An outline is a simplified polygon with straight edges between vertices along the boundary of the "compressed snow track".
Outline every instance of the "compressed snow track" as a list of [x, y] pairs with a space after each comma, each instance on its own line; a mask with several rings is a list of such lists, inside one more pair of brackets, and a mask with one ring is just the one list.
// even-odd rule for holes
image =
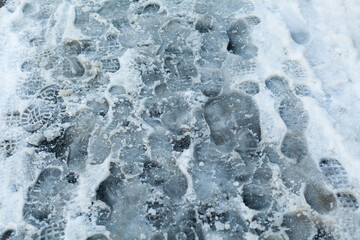
[[309, 1], [195, 0], [156, 1], [136, 0], [67, 1], [63, 0], [0, 0], [0, 169], [0, 238], [4, 239], [76, 239], [91, 240], [124, 239], [264, 239], [303, 240], [360, 239], [359, 180], [356, 175], [360, 169], [358, 132], [359, 100], [359, 30], [355, 27], [360, 6], [355, 0]]

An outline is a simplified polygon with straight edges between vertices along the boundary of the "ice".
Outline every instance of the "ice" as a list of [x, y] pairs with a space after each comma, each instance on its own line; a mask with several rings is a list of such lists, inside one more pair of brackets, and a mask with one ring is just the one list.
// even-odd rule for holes
[[[170, 44], [165, 48], [164, 53], [164, 68], [166, 73], [168, 74], [167, 79], [167, 84], [170, 90], [175, 91], [187, 90], [191, 87], [192, 83], [192, 79], [196, 77], [198, 73], [196, 68], [194, 64], [194, 55], [191, 49], [185, 47], [183, 48]], [[169, 40], [170, 42], [173, 40]]]
[[221, 92], [222, 90], [223, 80], [221, 77], [219, 72], [217, 71], [208, 71], [207, 69], [202, 73], [201, 74], [201, 83], [200, 87], [201, 91], [205, 96], [209, 97], [213, 97], [218, 96]]
[[257, 54], [257, 47], [251, 43], [250, 35], [249, 32], [247, 24], [243, 20], [239, 20], [231, 24], [230, 29], [227, 29], [227, 34], [229, 38], [229, 43], [227, 49], [228, 51], [232, 53], [240, 56], [245, 59], [249, 59], [255, 57]]
[[297, 130], [302, 131], [306, 130], [306, 128], [308, 124], [308, 113], [305, 111], [301, 102], [295, 98], [284, 98], [280, 103], [280, 105], [278, 109], [279, 113], [280, 116], [289, 130]]
[[245, 205], [251, 209], [258, 210], [265, 210], [269, 208], [271, 204], [271, 198], [272, 198], [271, 194], [271, 190], [268, 186], [264, 185], [248, 184], [243, 186], [243, 190], [242, 197]]
[[328, 213], [334, 209], [335, 207], [336, 209], [337, 202], [335, 197], [333, 193], [325, 188], [316, 184], [308, 184], [306, 187], [304, 194], [307, 203], [316, 211], [322, 214], [324, 214]]
[[87, 238], [86, 240], [107, 240], [108, 239], [105, 235], [101, 234], [96, 234], [92, 236]]
[[290, 94], [290, 90], [288, 85], [288, 81], [284, 78], [280, 76], [271, 76], [265, 80], [266, 87], [276, 96], [282, 95], [286, 96], [286, 95]]
[[110, 153], [111, 151], [111, 143], [105, 138], [100, 136], [102, 135], [100, 133], [99, 136], [95, 136], [89, 139], [88, 151], [90, 162], [93, 164], [99, 164], [103, 163]]
[[353, 193], [345, 192], [338, 192], [336, 195], [339, 200], [340, 204], [340, 206], [346, 209], [352, 210], [355, 211], [359, 208], [359, 204], [357, 199], [351, 194]]
[[306, 140], [304, 135], [300, 132], [288, 132], [284, 137], [281, 147], [281, 152], [286, 156], [289, 158], [294, 159], [296, 162], [301, 161], [308, 156], [308, 149]]
[[186, 135], [186, 136], [178, 140], [177, 139], [173, 141], [173, 149], [176, 151], [182, 152], [183, 150], [188, 149], [191, 143], [191, 140], [189, 135]]
[[348, 179], [346, 171], [338, 160], [329, 158], [322, 158], [319, 164], [321, 172], [324, 174], [328, 181], [334, 188], [338, 188], [345, 187], [348, 185]]
[[258, 83], [257, 83], [253, 81], [245, 81], [241, 83], [240, 84], [239, 88], [243, 91], [249, 95], [255, 95], [259, 93], [259, 87]]
[[212, 139], [217, 146], [222, 146], [228, 150], [236, 146], [236, 141], [239, 141], [241, 151], [244, 152], [251, 151], [257, 146], [257, 142], [261, 137], [259, 125], [258, 111], [257, 107], [250, 97], [240, 94], [233, 94], [229, 95], [225, 95], [219, 98], [211, 100], [205, 104], [204, 111], [205, 119], [209, 126]]
[[353, 0], [310, 1], [198, 0], [151, 1], [145, 0], [57, 1], [0, 0], [0, 205], [0, 239], [75, 239], [86, 240], [135, 239], [191, 239], [246, 239], [277, 240], [356, 239], [360, 236], [359, 197], [359, 174], [360, 169], [358, 132], [359, 64], [358, 4]]
[[314, 225], [311, 221], [308, 216], [304, 215], [301, 213], [289, 213], [291, 214], [287, 214], [284, 216], [283, 225], [289, 230], [285, 230], [290, 239], [298, 240], [303, 239], [309, 239], [314, 237], [315, 236], [315, 232], [316, 230]]

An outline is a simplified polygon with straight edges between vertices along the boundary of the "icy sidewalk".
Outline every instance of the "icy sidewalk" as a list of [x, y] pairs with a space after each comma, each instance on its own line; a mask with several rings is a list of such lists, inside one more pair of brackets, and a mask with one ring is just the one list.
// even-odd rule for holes
[[7, 1], [0, 9], [0, 99], [1, 103], [0, 146], [0, 232], [4, 239], [245, 239], [357, 239], [360, 224], [359, 201], [360, 194], [357, 173], [360, 169], [357, 118], [360, 112], [358, 105], [358, 74], [359, 34], [356, 23], [360, 6], [354, 1], [308, 1], [250, 1], [246, 0], [198, 1], [185, 0], [165, 1], [57, 1], [43, 0], [35, 1]]

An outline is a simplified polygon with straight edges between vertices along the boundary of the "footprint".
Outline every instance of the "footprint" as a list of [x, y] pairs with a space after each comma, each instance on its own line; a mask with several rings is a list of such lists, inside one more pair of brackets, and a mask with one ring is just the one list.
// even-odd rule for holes
[[124, 183], [124, 177], [119, 166], [115, 163], [111, 163], [110, 166], [110, 175], [102, 182], [100, 184], [96, 192], [96, 197], [97, 199], [102, 201], [111, 207], [119, 201], [121, 200], [121, 190]]
[[98, 50], [97, 52], [103, 55], [109, 55], [117, 57], [117, 56], [121, 55], [124, 49], [120, 42], [118, 41], [118, 37], [116, 36], [108, 36], [105, 41], [101, 41], [98, 46]]
[[134, 161], [135, 162], [124, 162], [121, 167], [121, 170], [124, 175], [126, 179], [132, 179], [140, 176], [143, 172], [143, 163]]
[[156, 126], [160, 126], [161, 125], [161, 121], [160, 118], [164, 111], [164, 106], [163, 106], [161, 101], [157, 98], [151, 98], [149, 97], [144, 103], [145, 109], [142, 114], [141, 117], [150, 125], [154, 127]]
[[113, 105], [115, 106], [112, 106], [113, 114], [113, 122], [114, 124], [118, 124], [124, 126], [128, 125], [129, 123], [128, 119], [130, 116], [134, 108], [132, 103], [128, 98], [123, 96], [119, 96], [118, 99], [120, 100]]
[[[286, 188], [292, 192], [298, 195], [302, 194], [301, 193], [300, 191], [302, 187], [307, 181], [303, 176], [299, 174], [298, 169], [294, 168], [294, 166], [292, 166], [287, 168], [286, 168], [281, 171], [281, 179]], [[283, 165], [283, 162], [281, 162], [277, 164], [279, 165]]]
[[309, 218], [301, 213], [292, 213], [284, 215], [283, 220], [281, 227], [282, 226], [286, 228], [285, 232], [286, 232], [290, 240], [298, 240], [311, 239], [315, 236], [316, 230], [315, 226]]
[[117, 72], [120, 68], [120, 64], [118, 59], [114, 58], [115, 59], [101, 59], [100, 61], [102, 65], [102, 69], [108, 72], [113, 73]]
[[[132, 1], [130, 1], [126, 0], [128, 1], [114, 2], [110, 1], [106, 1], [101, 7], [99, 10], [97, 8], [97, 12], [103, 17], [107, 19], [115, 19], [118, 17], [117, 15], [123, 16], [125, 13], [125, 17], [128, 11], [130, 6], [131, 6]], [[99, 7], [95, 4], [94, 3], [94, 7], [98, 8]]]
[[298, 44], [303, 45], [307, 44], [310, 40], [310, 34], [305, 23], [300, 18], [297, 13], [295, 13], [292, 9], [286, 8], [288, 9], [283, 9], [281, 13], [282, 13], [284, 20], [289, 30], [290, 35], [294, 42]]
[[8, 109], [4, 114], [1, 119], [3, 123], [5, 123], [6, 126], [13, 127], [18, 126], [20, 121], [20, 112], [16, 110], [12, 110]]
[[87, 152], [89, 142], [90, 134], [88, 129], [85, 130], [84, 128], [78, 126], [74, 126], [66, 130], [64, 138], [64, 143], [67, 149], [67, 156], [66, 158], [68, 167], [72, 170], [77, 170], [81, 169], [85, 167], [88, 154], [88, 150]]
[[38, 74], [36, 70], [35, 73], [32, 74], [23, 81], [19, 81], [16, 88], [16, 92], [19, 97], [24, 99], [28, 99], [31, 98], [38, 93], [39, 89], [40, 91], [44, 85], [45, 79]]
[[215, 21], [213, 17], [209, 15], [203, 15], [196, 21], [195, 26], [195, 30], [196, 30], [201, 33], [206, 33], [212, 31], [214, 28], [214, 21]]
[[261, 185], [250, 183], [252, 184], [248, 184], [244, 185], [242, 192], [242, 196], [244, 204], [249, 208], [254, 210], [263, 211], [269, 209], [272, 203], [272, 194], [270, 186], [267, 184]]
[[30, 43], [29, 41], [31, 47], [43, 47], [45, 45], [46, 41], [43, 37], [37, 37], [32, 39], [31, 38]]
[[91, 212], [89, 219], [91, 222], [95, 222], [98, 225], [107, 225], [105, 224], [109, 221], [112, 210], [111, 207], [102, 201], [100, 200], [95, 200], [97, 201], [92, 201], [92, 203], [90, 207], [89, 208]]
[[61, 72], [58, 72], [57, 70], [56, 74], [59, 74], [64, 76], [68, 78], [82, 77], [84, 75], [85, 71], [84, 67], [83, 66], [80, 62], [77, 57], [67, 57], [62, 60], [60, 64], [59, 69], [61, 69]]
[[56, 85], [50, 85], [44, 88], [39, 92], [38, 97], [39, 98], [44, 100], [53, 102], [55, 105], [58, 101], [58, 96], [60, 89], [60, 87]]
[[35, 71], [35, 69], [39, 67], [37, 63], [34, 60], [30, 59], [31, 60], [27, 60], [22, 63], [21, 67], [20, 67], [22, 72], [31, 73], [29, 72]]
[[304, 158], [308, 157], [309, 151], [308, 153], [308, 148], [306, 139], [305, 135], [301, 132], [287, 132], [283, 140], [281, 147], [281, 151], [285, 156], [298, 162], [302, 161]]
[[218, 96], [221, 92], [222, 90], [223, 82], [224, 82], [220, 75], [221, 74], [217, 71], [209, 72], [211, 71], [205, 71], [201, 73], [201, 79], [200, 77], [201, 82], [200, 89], [203, 94], [208, 97], [214, 97]]
[[227, 34], [229, 38], [229, 43], [227, 47], [227, 50], [231, 53], [241, 56], [244, 60], [248, 60], [253, 58], [257, 56], [258, 49], [252, 42], [251, 44], [250, 33], [248, 26], [244, 20], [240, 19], [235, 22], [231, 24], [230, 28], [227, 30]]
[[54, 222], [50, 224], [42, 229], [39, 238], [39, 240], [64, 240], [65, 238], [65, 232], [66, 222], [64, 221], [57, 221], [59, 222]]
[[[144, 38], [148, 37], [148, 34], [144, 34], [144, 32], [137, 32], [137, 29], [134, 29], [131, 23], [127, 17], [128, 16], [124, 16], [122, 17], [118, 17], [111, 22], [113, 26], [119, 31], [118, 40], [125, 49], [128, 48], [133, 48], [138, 47], [141, 42], [141, 41], [145, 41], [148, 40]], [[155, 33], [158, 34], [158, 32]]]
[[[245, 45], [246, 42], [243, 42], [241, 45], [241, 40], [243, 37], [243, 41], [246, 41], [249, 37], [249, 31], [248, 26], [244, 20], [240, 19], [230, 25], [230, 26], [226, 31], [230, 41], [229, 45], [233, 45], [239, 42], [239, 46], [244, 45]], [[230, 43], [233, 42], [235, 43]]]
[[47, 125], [51, 123], [51, 120], [53, 120], [53, 109], [48, 106], [42, 104], [40, 105], [41, 106], [31, 105], [25, 109], [21, 115], [20, 120], [20, 125], [26, 130], [30, 132], [34, 132]]
[[165, 127], [167, 127], [173, 134], [180, 135], [186, 133], [189, 128], [190, 130], [189, 122], [191, 119], [190, 112], [191, 114], [191, 109], [189, 105], [183, 98], [176, 96], [175, 97], [171, 97], [167, 99], [166, 103], [164, 103], [163, 113], [161, 114], [160, 118]]
[[339, 192], [336, 194], [338, 201], [339, 199], [339, 204], [342, 208], [355, 211], [359, 209], [359, 203], [357, 199], [352, 193], [348, 192]]
[[102, 164], [109, 155], [111, 151], [111, 143], [108, 139], [104, 138], [102, 133], [97, 133], [97, 134], [91, 137], [89, 141], [88, 150], [88, 159], [90, 160], [90, 164]]
[[149, 3], [143, 8], [143, 12], [141, 14], [141, 9], [139, 9], [139, 11], [138, 24], [143, 27], [142, 28], [143, 34], [148, 36], [152, 40], [154, 45], [161, 44], [161, 39], [159, 33], [159, 29], [163, 26], [164, 22], [166, 22], [168, 15], [168, 11], [171, 9], [167, 9], [163, 7], [157, 3]]
[[311, 96], [311, 92], [310, 88], [306, 85], [296, 85], [295, 88], [295, 94], [299, 96]]
[[211, 100], [205, 104], [204, 111], [205, 120], [209, 126], [211, 133], [211, 137], [213, 141], [216, 145], [223, 145], [227, 146], [231, 148], [235, 146], [235, 137], [234, 132], [230, 129], [236, 128], [235, 124], [232, 120], [231, 115], [232, 117], [232, 110], [228, 104], [227, 99], [223, 97], [217, 99]]
[[95, 54], [97, 50], [97, 48], [96, 43], [95, 43], [91, 40], [83, 39], [85, 40], [80, 40], [81, 48], [81, 52], [85, 54]]
[[233, 148], [236, 145], [237, 141], [241, 148], [239, 148], [243, 153], [250, 151], [250, 152], [254, 150], [254, 144], [257, 145], [261, 138], [259, 110], [256, 104], [249, 95], [241, 93], [233, 93], [212, 99], [205, 104], [204, 109], [204, 116], [206, 121], [209, 126], [211, 133], [211, 137], [215, 144], [227, 151]]
[[284, 78], [285, 77], [275, 75], [270, 77], [265, 80], [265, 84], [267, 88], [268, 89], [277, 97], [288, 96], [286, 95], [291, 95], [291, 92], [288, 81]]
[[304, 45], [309, 42], [310, 36], [310, 35], [307, 31], [307, 30], [296, 27], [298, 26], [293, 26], [291, 27], [290, 28], [290, 32], [291, 36], [294, 41], [295, 42], [299, 44]]
[[191, 28], [189, 27], [187, 23], [180, 19], [170, 19], [172, 20], [166, 22], [159, 30], [160, 37], [162, 41], [165, 45], [170, 43], [180, 47], [180, 46], [184, 45], [184, 42], [191, 32]]
[[345, 187], [349, 185], [349, 182], [347, 174], [344, 168], [341, 163], [337, 160], [332, 158], [322, 158], [319, 163], [320, 169], [321, 171], [325, 176], [328, 182], [332, 187], [337, 188], [341, 188]]
[[237, 196], [238, 194], [236, 189], [242, 184], [248, 181], [254, 172], [253, 159], [242, 159], [237, 153], [237, 157], [233, 156], [225, 155], [216, 149], [215, 144], [211, 142], [204, 142], [194, 147], [194, 161], [192, 161], [191, 173], [193, 180], [193, 186], [198, 198], [204, 200], [213, 198], [216, 196], [220, 196], [230, 198]]
[[76, 40], [72, 40], [65, 43], [63, 47], [66, 56], [75, 56], [80, 54], [81, 52], [81, 44], [80, 42]]
[[197, 61], [198, 65], [206, 69], [219, 69], [222, 65], [226, 57], [226, 52], [222, 51], [227, 47], [228, 42], [228, 38], [227, 33], [220, 29], [216, 26], [215, 28], [215, 23], [212, 18], [208, 19], [206, 14], [201, 20], [200, 18], [195, 26], [200, 32], [201, 43], [201, 47], [199, 50], [199, 54], [201, 58]]
[[149, 4], [144, 7], [143, 14], [154, 14], [158, 12], [160, 8], [160, 5], [159, 5], [155, 3], [150, 3], [152, 4]]
[[282, 63], [282, 68], [285, 73], [290, 77], [294, 78], [295, 79], [303, 79], [308, 77], [308, 73], [304, 66], [298, 61], [294, 60], [287, 60]]
[[[41, 49], [36, 53], [35, 58], [36, 62], [38, 63], [39, 67], [48, 70], [54, 70], [55, 67], [59, 61], [59, 57], [55, 51], [56, 50], [50, 49]], [[55, 71], [57, 69], [56, 67]]]
[[10, 139], [6, 139], [1, 141], [0, 142], [0, 148], [7, 158], [13, 155], [16, 149], [17, 141], [18, 140]]
[[241, 83], [240, 82], [239, 89], [241, 90], [247, 94], [252, 96], [258, 94], [259, 92], [259, 86], [257, 82], [251, 81], [245, 81]]
[[332, 211], [337, 205], [337, 203], [335, 195], [330, 191], [325, 188], [325, 187], [318, 184], [313, 184], [311, 183], [306, 186], [305, 190], [304, 195], [306, 201], [311, 207], [313, 209], [319, 213], [322, 214], [326, 214]]
[[307, 128], [309, 121], [309, 117], [307, 112], [304, 108], [302, 101], [295, 96], [290, 89], [288, 82], [286, 79], [280, 76], [271, 76], [265, 80], [265, 85], [280, 101], [278, 112], [281, 118], [285, 124], [288, 130], [283, 140], [281, 147], [281, 152], [286, 156], [299, 162], [308, 156], [308, 148], [306, 138], [304, 132]]
[[47, 168], [40, 173], [34, 185], [29, 188], [27, 198], [23, 208], [23, 215], [25, 219], [31, 223], [36, 224], [43, 222], [49, 222], [52, 218], [62, 214], [62, 212], [67, 197], [66, 184], [60, 179], [61, 175], [61, 171], [57, 168]]
[[[108, 221], [104, 222], [105, 229], [109, 232], [112, 239], [117, 239], [118, 236], [122, 236], [125, 239], [134, 239], [138, 238], [140, 232], [146, 234], [146, 235], [155, 230], [150, 224], [146, 222], [146, 202], [151, 200], [162, 194], [158, 191], [157, 187], [153, 188], [147, 184], [132, 180], [128, 181], [125, 180], [123, 184], [111, 186], [106, 191], [109, 197], [111, 195], [112, 202], [110, 206], [112, 210]], [[149, 214], [156, 214], [156, 211], [150, 210]], [[169, 200], [165, 197], [167, 203], [163, 205], [168, 205]], [[113, 171], [111, 175], [116, 176]], [[129, 231], [129, 229], [134, 229], [134, 231]], [[169, 223], [164, 226], [169, 226]]]
[[[137, 67], [140, 72], [142, 81], [145, 85], [150, 86], [157, 82], [157, 81], [162, 82], [164, 81], [164, 75], [165, 75], [162, 69], [162, 67], [159, 61], [154, 61], [154, 60], [151, 56], [144, 54], [143, 54], [136, 59]], [[164, 84], [164, 85], [166, 84], [162, 83], [159, 85]]]
[[261, 21], [261, 19], [259, 17], [251, 15], [252, 16], [248, 16], [244, 18], [245, 21], [247, 25], [252, 26], [258, 25]]
[[239, 75], [251, 75], [256, 73], [257, 67], [256, 62], [254, 61], [239, 61], [237, 66], [237, 70]]
[[105, 235], [101, 234], [97, 234], [93, 235], [87, 238], [86, 240], [108, 240], [108, 239]]
[[182, 48], [172, 44], [167, 46], [164, 52], [164, 67], [165, 71], [168, 75], [167, 80], [167, 85], [169, 90], [176, 91], [181, 91], [189, 89], [192, 86], [193, 78], [197, 77], [198, 73], [196, 66], [194, 65], [194, 61], [195, 57], [193, 52], [189, 47], [183, 46]]
[[280, 116], [289, 130], [294, 131], [305, 131], [308, 125], [309, 121], [309, 117], [307, 112], [304, 108], [302, 101], [297, 98], [294, 96], [290, 97], [286, 97], [282, 100], [281, 101], [278, 110]]

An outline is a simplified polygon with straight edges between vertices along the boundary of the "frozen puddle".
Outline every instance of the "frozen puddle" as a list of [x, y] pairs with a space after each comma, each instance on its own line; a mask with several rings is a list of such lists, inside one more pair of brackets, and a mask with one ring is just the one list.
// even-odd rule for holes
[[2, 240], [37, 239], [41, 240], [80, 239], [87, 240], [132, 239], [220, 239], [305, 240], [360, 239], [359, 140], [359, 59], [360, 33], [358, 29], [360, 6], [355, 0], [266, 1], [258, 0], [181, 0], [167, 1], [123, 0], [119, 1], [1, 0], [0, 5], [0, 194], [0, 236]]

